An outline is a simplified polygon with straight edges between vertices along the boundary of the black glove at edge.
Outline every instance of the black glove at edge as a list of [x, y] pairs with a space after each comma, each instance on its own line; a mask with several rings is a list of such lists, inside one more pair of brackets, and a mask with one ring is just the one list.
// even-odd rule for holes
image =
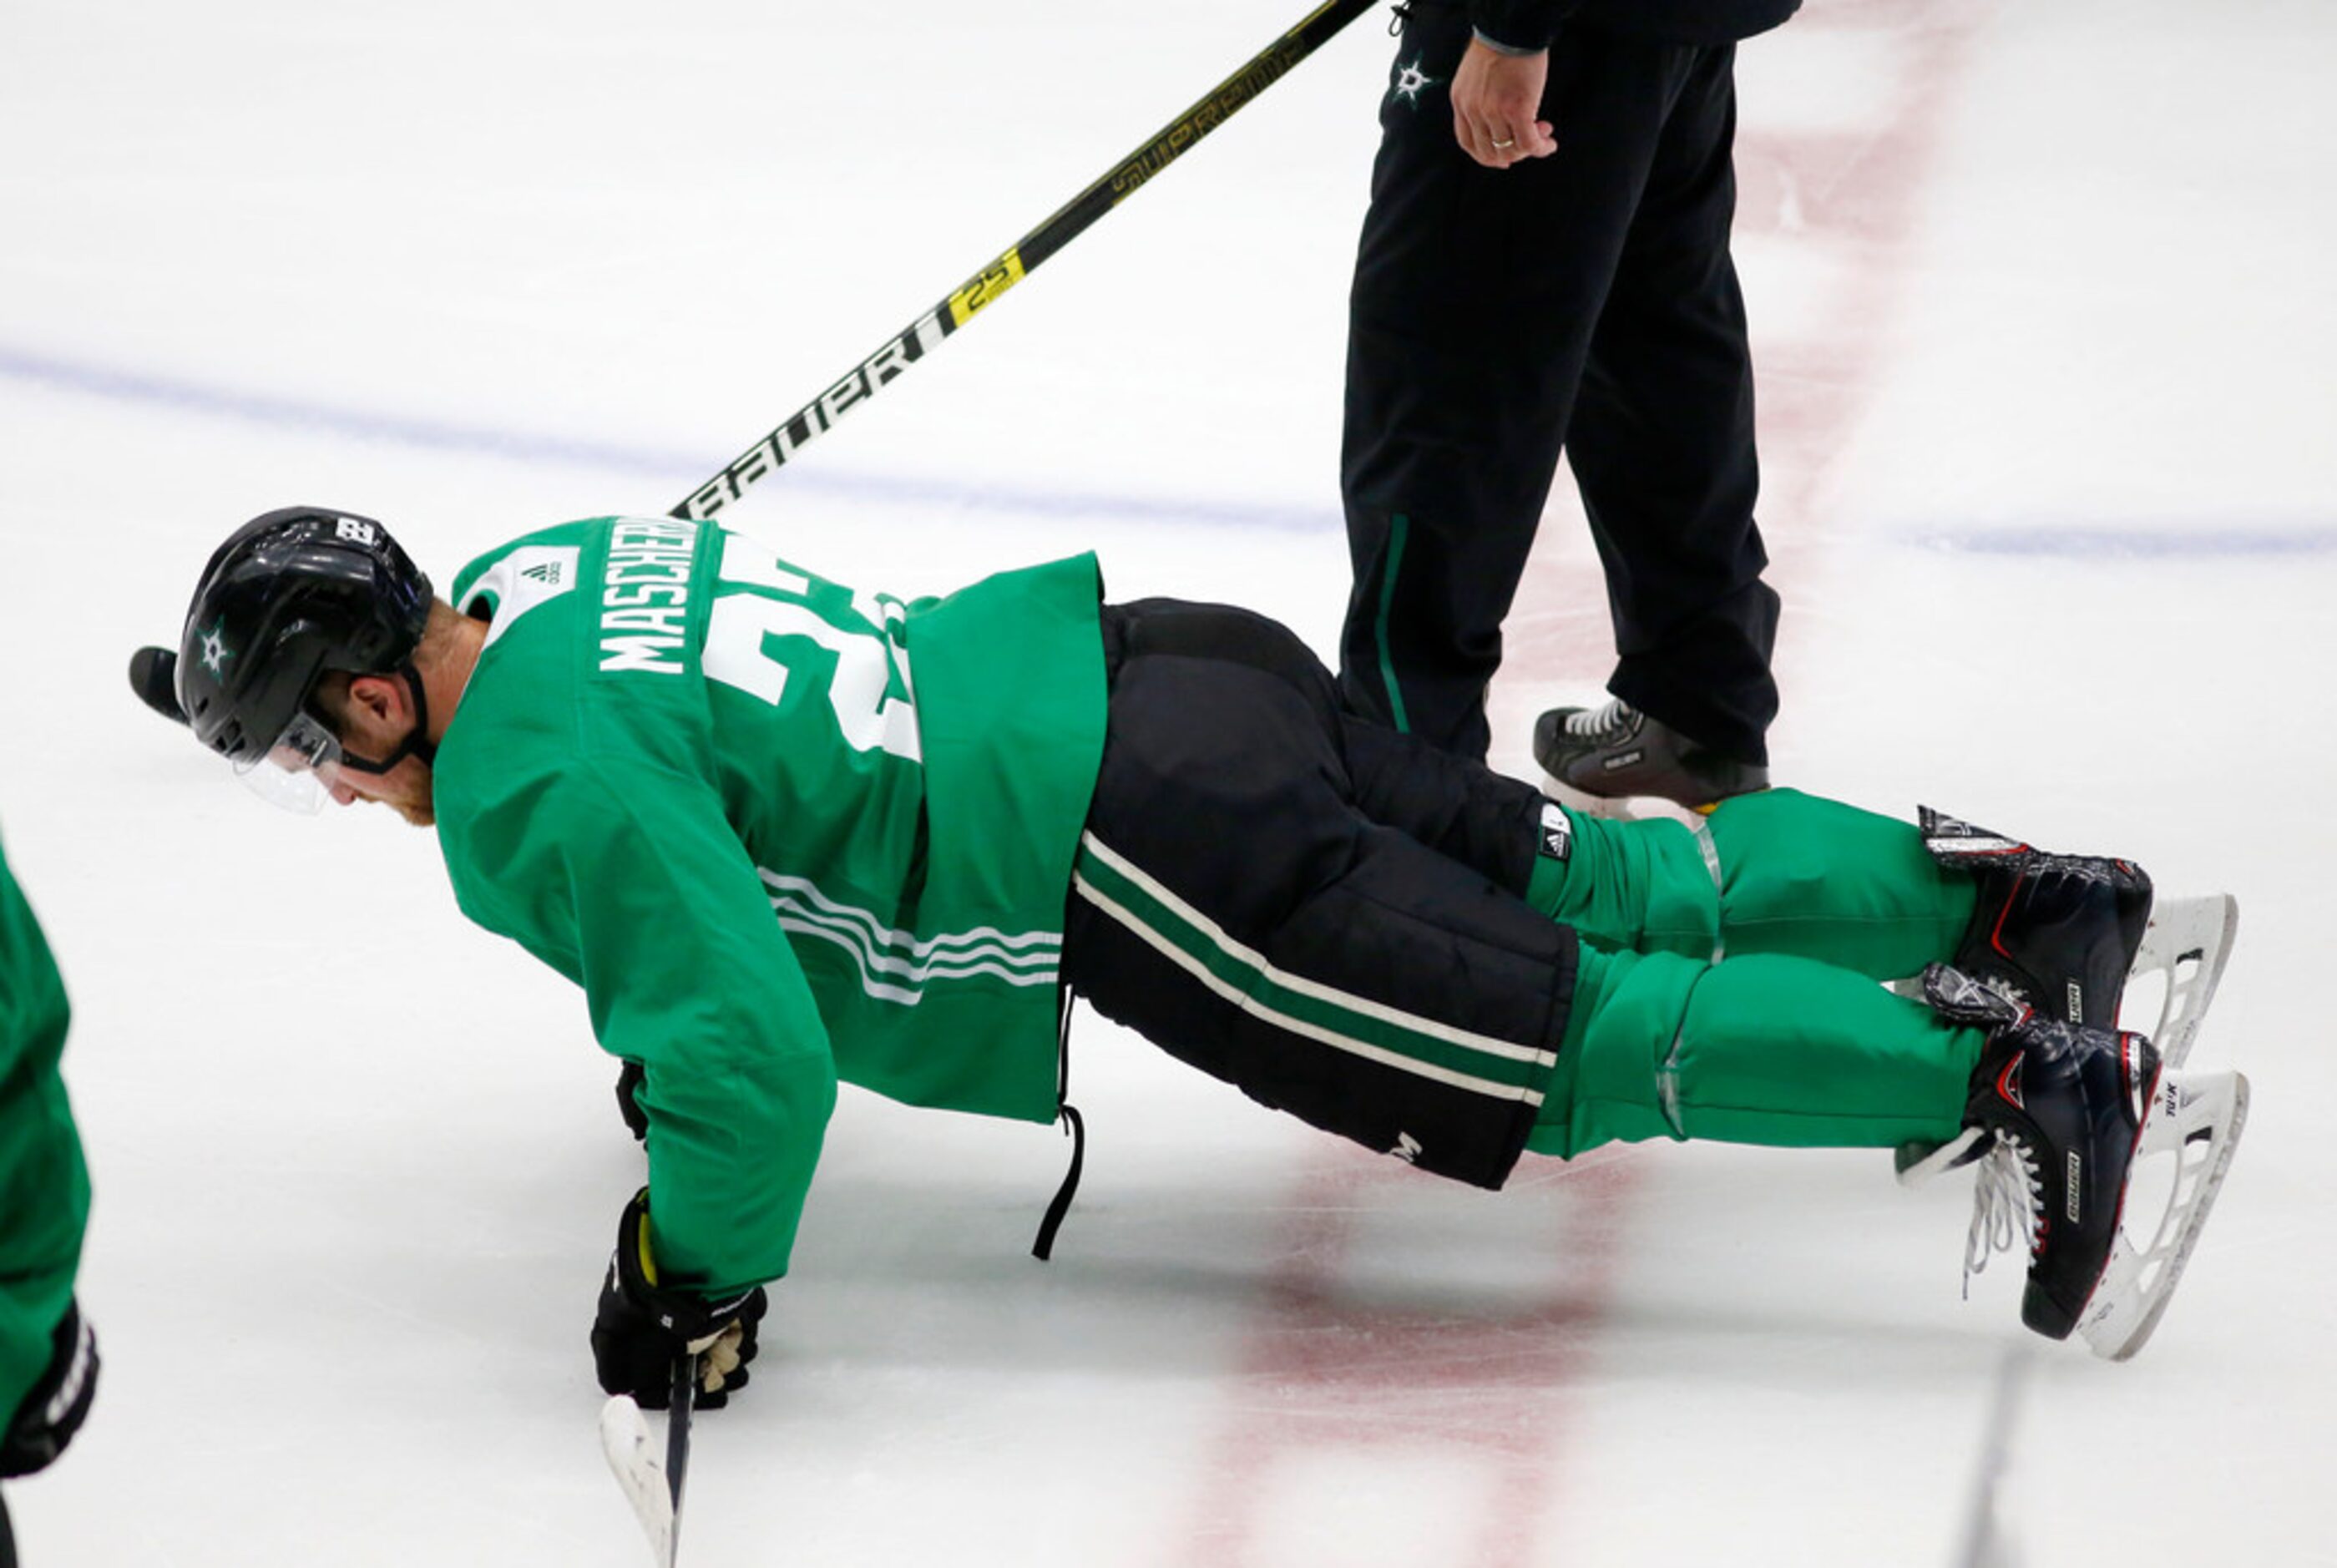
[[699, 1353], [698, 1409], [718, 1408], [749, 1380], [747, 1366], [758, 1353], [757, 1330], [768, 1305], [763, 1286], [716, 1301], [682, 1288], [659, 1285], [649, 1245], [648, 1191], [645, 1187], [628, 1202], [621, 1220], [619, 1238], [601, 1288], [591, 1340], [599, 1384], [607, 1394], [630, 1396], [644, 1409], [663, 1410], [669, 1403], [673, 1362], [690, 1349]]
[[68, 1446], [88, 1416], [94, 1396], [100, 1366], [93, 1329], [81, 1316], [76, 1298], [71, 1301], [52, 1335], [53, 1354], [45, 1371], [26, 1394], [0, 1437], [0, 1478], [21, 1476], [44, 1468]]

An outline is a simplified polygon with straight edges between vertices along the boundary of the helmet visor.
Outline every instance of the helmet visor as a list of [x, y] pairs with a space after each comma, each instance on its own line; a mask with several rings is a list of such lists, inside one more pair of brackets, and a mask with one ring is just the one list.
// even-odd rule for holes
[[280, 808], [305, 814], [316, 814], [331, 798], [331, 791], [340, 776], [344, 756], [341, 740], [315, 716], [304, 711], [297, 713], [267, 752], [235, 762], [235, 771], [252, 790]]

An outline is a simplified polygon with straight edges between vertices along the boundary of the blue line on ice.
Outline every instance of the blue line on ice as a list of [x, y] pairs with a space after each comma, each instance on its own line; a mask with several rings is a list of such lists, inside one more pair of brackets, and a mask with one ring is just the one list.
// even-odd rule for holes
[[1915, 534], [1911, 541], [1920, 547], [1971, 554], [2096, 560], [2137, 560], [2273, 557], [2318, 554], [2337, 550], [2337, 524], [2313, 522], [2218, 521], [2191, 517], [2101, 524], [2000, 524]]
[[[51, 387], [117, 402], [430, 449], [481, 455], [523, 462], [545, 461], [583, 465], [642, 475], [681, 492], [709, 477], [723, 458], [591, 438], [548, 436], [322, 405], [58, 358], [0, 345], [0, 378]], [[949, 483], [814, 467], [790, 468], [785, 482], [791, 486], [868, 500], [1002, 512], [1029, 516], [1064, 516], [1309, 532], [1330, 532], [1343, 525], [1336, 509], [1233, 503], [1218, 499], [1133, 496]]]
[[[521, 462], [566, 462], [641, 475], [680, 492], [712, 473], [716, 460], [685, 452], [437, 421], [318, 404], [62, 358], [0, 345], [0, 378], [44, 385], [118, 402], [443, 451], [470, 453]], [[1231, 503], [1219, 499], [1147, 497], [958, 484], [837, 470], [815, 464], [788, 474], [789, 486], [868, 500], [1026, 514], [1316, 532], [1341, 527], [1336, 509]], [[2337, 551], [2337, 524], [2219, 524], [2193, 518], [2099, 525], [2005, 524], [1918, 534], [1911, 539], [1918, 547], [1969, 554], [2090, 559], [2273, 557]]]

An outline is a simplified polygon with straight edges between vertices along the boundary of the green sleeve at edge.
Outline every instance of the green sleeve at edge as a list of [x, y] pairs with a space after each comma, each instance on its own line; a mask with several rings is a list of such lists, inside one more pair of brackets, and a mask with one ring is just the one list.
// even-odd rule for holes
[[89, 1185], [81, 1146], [58, 1065], [70, 1019], [65, 993], [42, 932], [4, 859], [0, 859], [0, 1424], [7, 1421], [48, 1364], [52, 1333], [72, 1297], [89, 1203]]

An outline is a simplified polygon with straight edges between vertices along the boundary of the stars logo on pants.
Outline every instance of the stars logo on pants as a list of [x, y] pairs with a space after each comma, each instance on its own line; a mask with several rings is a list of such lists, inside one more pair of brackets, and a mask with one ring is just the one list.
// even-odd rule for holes
[[1412, 108], [1418, 108], [1420, 93], [1427, 88], [1438, 84], [1442, 79], [1430, 77], [1421, 70], [1418, 56], [1413, 62], [1397, 64], [1391, 91], [1391, 96], [1405, 101]]

